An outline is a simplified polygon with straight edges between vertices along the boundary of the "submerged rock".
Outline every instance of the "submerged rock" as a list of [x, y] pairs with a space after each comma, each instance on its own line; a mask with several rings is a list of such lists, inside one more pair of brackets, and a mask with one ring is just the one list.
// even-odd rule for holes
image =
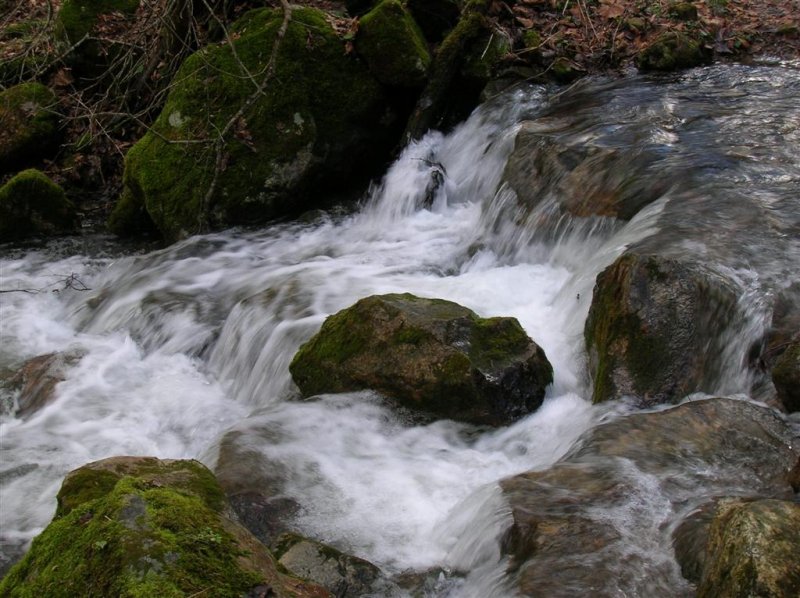
[[43, 173], [35, 169], [28, 169], [17, 174], [0, 188], [0, 242], [20, 239], [37, 234], [46, 234], [63, 233], [74, 230], [77, 218], [74, 205], [67, 198], [63, 190]]
[[[511, 558], [509, 568], [522, 595], [553, 598], [575, 596], [592, 587], [592, 596], [663, 595], [666, 587], [680, 595], [681, 574], [676, 564], [649, 558], [671, 540], [671, 532], [686, 514], [722, 495], [789, 500], [795, 495], [785, 475], [800, 455], [800, 446], [790, 425], [771, 410], [746, 401], [718, 398], [686, 403], [662, 412], [632, 414], [600, 426], [589, 432], [573, 451], [549, 470], [529, 472], [500, 482], [514, 521], [503, 542], [503, 553]], [[780, 566], [793, 566], [795, 557]]]
[[[187, 58], [176, 76], [166, 104], [151, 131], [128, 152], [125, 162], [124, 191], [111, 220], [112, 231], [126, 231], [126, 213], [138, 217], [144, 209], [165, 238], [173, 240], [209, 227], [216, 228], [296, 214], [311, 206], [321, 187], [332, 191], [352, 182], [352, 176], [368, 174], [387, 157], [397, 135], [380, 85], [355, 57], [346, 55], [343, 45], [321, 11], [300, 7], [292, 9], [285, 35], [276, 41], [284, 19], [283, 11], [264, 9], [249, 12], [232, 26], [233, 46], [225, 43], [208, 47]], [[222, 130], [227, 132], [219, 153], [217, 141]], [[258, 89], [268, 72], [273, 72], [261, 93]], [[278, 50], [271, 62], [274, 46]]]
[[59, 118], [56, 108], [57, 101], [54, 92], [42, 84], [31, 82], [17, 85], [0, 92], [0, 174], [11, 172], [21, 167], [28, 166], [40, 159], [45, 158], [56, 149], [59, 139]]
[[597, 276], [591, 304], [584, 331], [590, 371], [594, 384], [593, 403], [623, 396], [634, 396], [639, 406], [676, 402], [693, 392], [714, 390], [708, 386], [716, 379], [722, 347], [717, 346], [721, 333], [728, 325], [735, 314], [736, 298], [734, 291], [719, 277], [699, 266], [658, 256], [626, 253]]
[[27, 360], [6, 380], [0, 380], [0, 385], [15, 394], [16, 409], [13, 414], [17, 417], [25, 419], [50, 403], [55, 397], [55, 388], [57, 384], [65, 379], [66, 369], [76, 364], [82, 358], [83, 353], [79, 351], [71, 351], [41, 355]]
[[721, 596], [760, 596], [774, 598], [794, 598], [800, 594], [800, 504], [791, 501], [763, 500], [749, 501], [738, 499], [731, 499], [720, 502], [710, 526], [706, 562], [697, 593], [698, 598], [715, 598]]
[[374, 8], [361, 18], [355, 42], [356, 50], [365, 60], [374, 76], [384, 85], [403, 87], [421, 87], [425, 82], [431, 59], [426, 42], [419, 28], [409, 12], [399, 0], [383, 0]]
[[9, 572], [0, 585], [0, 594], [11, 597], [38, 595], [53, 597], [91, 596], [151, 596], [174, 597], [207, 593], [214, 596], [236, 598], [243, 596], [331, 596], [319, 586], [280, 573], [270, 552], [248, 532], [226, 515], [227, 505], [221, 489], [211, 473], [197, 461], [161, 460], [143, 457], [117, 457], [89, 464], [68, 474], [58, 495], [58, 506], [54, 520], [34, 541], [28, 555]]
[[514, 318], [480, 318], [471, 310], [449, 301], [396, 294], [368, 297], [328, 318], [317, 335], [300, 348], [290, 366], [292, 377], [304, 396], [371, 389], [380, 392], [402, 404], [456, 420], [489, 425], [506, 424], [535, 410], [543, 400], [546, 386], [552, 382], [552, 369], [542, 349], [531, 340]]
[[541, 216], [551, 216], [554, 223], [559, 221], [564, 213], [577, 217], [601, 216], [629, 220], [643, 208], [661, 197], [674, 182], [673, 175], [661, 169], [654, 168], [659, 158], [652, 152], [642, 151], [633, 156], [628, 152], [616, 148], [593, 144], [582, 138], [569, 141], [558, 139], [558, 120], [552, 125], [545, 119], [524, 122], [516, 136], [514, 148], [507, 161], [502, 181], [514, 191], [520, 204], [529, 215], [538, 210], [536, 226], [541, 226]]

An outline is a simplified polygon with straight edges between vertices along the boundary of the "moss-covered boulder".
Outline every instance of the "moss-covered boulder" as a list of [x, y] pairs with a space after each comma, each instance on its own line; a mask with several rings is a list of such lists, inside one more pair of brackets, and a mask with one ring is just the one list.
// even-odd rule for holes
[[800, 335], [790, 342], [777, 360], [772, 370], [772, 379], [777, 392], [778, 398], [788, 412], [800, 411]]
[[393, 595], [385, 592], [389, 587], [379, 568], [365, 560], [342, 552], [333, 547], [293, 533], [281, 535], [272, 547], [278, 563], [293, 575], [316, 583], [327, 589], [338, 598], [359, 598], [363, 596]]
[[0, 188], [0, 242], [21, 239], [31, 235], [63, 233], [73, 230], [76, 222], [75, 206], [66, 198], [64, 191], [44, 174], [34, 168], [18, 173]]
[[791, 501], [765, 500], [745, 501], [738, 498], [720, 502], [710, 527], [705, 566], [697, 593], [698, 598], [715, 598], [721, 596], [754, 596], [774, 598], [794, 598], [800, 594], [800, 504]]
[[669, 17], [679, 21], [697, 21], [698, 17], [697, 7], [692, 2], [678, 1], [669, 5], [668, 10]]
[[46, 596], [55, 598], [76, 596], [173, 597], [204, 594], [235, 598], [266, 595], [285, 596], [327, 596], [331, 595], [318, 586], [279, 573], [271, 553], [244, 529], [226, 516], [226, 500], [213, 475], [197, 461], [177, 461], [138, 457], [118, 457], [93, 463], [69, 473], [58, 495], [58, 507], [54, 520], [34, 541], [28, 555], [9, 572], [0, 585], [0, 595], [11, 597]]
[[[513, 522], [502, 540], [502, 553], [509, 557], [509, 574], [520, 596], [578, 596], [589, 586], [593, 597], [668, 595], [667, 587], [678, 595], [691, 594], [677, 586], [681, 577], [663, 557], [663, 548], [673, 540], [672, 533], [689, 514], [719, 496], [766, 497], [789, 502], [795, 496], [785, 474], [800, 455], [793, 426], [772, 410], [748, 401], [716, 398], [690, 402], [659, 412], [637, 413], [603, 424], [588, 432], [565, 458], [548, 470], [527, 472], [500, 482]], [[706, 545], [701, 521], [696, 521], [693, 530], [681, 529], [684, 537], [676, 548], [684, 573], [696, 576], [706, 562], [695, 553]], [[797, 564], [795, 543], [794, 552], [775, 553], [774, 567], [786, 569]], [[715, 596], [745, 596], [762, 594], [718, 592]], [[628, 573], [621, 576], [620, 563]]]
[[389, 86], [420, 88], [425, 82], [431, 59], [425, 38], [411, 15], [399, 0], [383, 0], [374, 8], [361, 18], [355, 42], [356, 49], [366, 62], [374, 76], [382, 83]]
[[68, 51], [66, 58], [73, 71], [80, 76], [94, 77], [100, 75], [118, 55], [123, 46], [112, 40], [116, 35], [127, 28], [133, 23], [136, 12], [140, 4], [139, 0], [64, 0], [56, 16], [55, 25], [55, 37], [63, 52]]
[[481, 424], [506, 424], [538, 408], [544, 397], [546, 386], [552, 382], [552, 369], [542, 349], [531, 340], [514, 318], [480, 318], [469, 309], [445, 300], [420, 298], [408, 293], [368, 297], [328, 318], [317, 335], [300, 348], [290, 366], [291, 375], [304, 396], [370, 389], [376, 390], [403, 404], [452, 419]]
[[[380, 86], [356, 58], [348, 54], [321, 10], [294, 7], [284, 36], [276, 41], [284, 17], [281, 10], [261, 9], [247, 14], [230, 29], [234, 43], [210, 46], [189, 57], [180, 68], [165, 106], [150, 131], [126, 155], [123, 193], [112, 220], [117, 231], [125, 231], [125, 213], [139, 217], [144, 209], [165, 238], [173, 240], [207, 227], [216, 228], [296, 214], [311, 206], [320, 189], [335, 190], [352, 183], [352, 176], [368, 173], [385, 159], [396, 138]], [[221, 131], [228, 131], [220, 147], [217, 143]]]
[[689, 393], [701, 391], [713, 392], [711, 385], [718, 375], [723, 345], [721, 334], [735, 317], [736, 295], [733, 289], [715, 274], [699, 265], [652, 255], [628, 252], [597, 276], [590, 308], [584, 332], [591, 376], [594, 382], [593, 401], [598, 402], [623, 396], [635, 397], [637, 404], [643, 407], [679, 401]]
[[671, 71], [698, 66], [710, 62], [712, 56], [710, 51], [705, 46], [702, 40], [691, 37], [684, 33], [672, 31], [663, 34], [657, 38], [636, 56], [635, 61], [637, 68], [643, 71]]
[[56, 149], [59, 139], [59, 117], [56, 110], [57, 100], [54, 92], [42, 84], [31, 82], [17, 85], [0, 92], [0, 174], [11, 172], [47, 157]]

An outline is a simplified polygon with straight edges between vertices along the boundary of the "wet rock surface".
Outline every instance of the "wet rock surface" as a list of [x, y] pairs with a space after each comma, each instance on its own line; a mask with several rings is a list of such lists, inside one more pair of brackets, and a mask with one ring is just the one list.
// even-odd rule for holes
[[438, 299], [427, 299], [405, 294], [368, 297], [328, 318], [319, 333], [299, 350], [290, 366], [293, 378], [304, 396], [371, 389], [380, 392], [404, 405], [453, 419], [473, 423], [495, 425], [508, 423], [536, 409], [543, 401], [545, 388], [552, 380], [552, 369], [542, 349], [531, 340], [514, 318], [479, 318], [474, 312], [454, 303]]
[[[672, 543], [671, 531], [687, 515], [719, 496], [765, 497], [786, 500], [795, 496], [786, 476], [800, 454], [795, 431], [772, 410], [747, 402], [728, 399], [711, 399], [687, 403], [664, 411], [630, 415], [593, 429], [568, 456], [549, 470], [522, 474], [500, 482], [512, 510], [513, 523], [504, 540], [503, 552], [511, 557], [510, 571], [515, 577], [519, 591], [528, 596], [571, 596], [581, 588], [592, 587], [595, 596], [615, 596], [620, 592], [641, 595], [667, 584], [675, 588], [675, 595], [692, 595], [676, 564], [665, 562], [647, 563], [646, 554], [663, 543]], [[684, 559], [686, 571], [696, 577], [703, 566], [697, 555], [692, 563]], [[705, 542], [687, 531], [685, 546], [700, 546]]]

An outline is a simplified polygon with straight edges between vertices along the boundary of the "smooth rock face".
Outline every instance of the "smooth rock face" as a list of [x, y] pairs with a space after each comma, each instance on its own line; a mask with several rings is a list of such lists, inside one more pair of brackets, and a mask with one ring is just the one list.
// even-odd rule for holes
[[754, 596], [776, 598], [794, 598], [800, 594], [800, 504], [788, 501], [768, 500], [745, 501], [740, 499], [728, 499], [720, 502], [710, 527], [707, 560], [697, 594], [698, 598], [716, 598], [722, 596]]
[[25, 419], [50, 403], [54, 398], [55, 386], [65, 379], [65, 372], [67, 368], [76, 364], [82, 357], [81, 352], [50, 353], [26, 360], [7, 380], [0, 380], [0, 386], [16, 394], [16, 408], [14, 416]]
[[[260, 95], [238, 61], [262, 83], [284, 18], [281, 10], [262, 9], [249, 12], [232, 25], [233, 48], [226, 43], [207, 47], [186, 59], [177, 74], [164, 108], [150, 131], [126, 155], [123, 193], [108, 225], [119, 234], [135, 228], [144, 210], [166, 240], [174, 240], [207, 228], [216, 228], [298, 214], [319, 199], [319, 189], [340, 190], [355, 177], [369, 175], [376, 166], [382, 164], [400, 132], [393, 129], [393, 114], [378, 82], [369, 73], [365, 65], [345, 53], [344, 42], [337, 36], [322, 11], [294, 6], [286, 32], [277, 47], [273, 72]], [[227, 126], [221, 165], [216, 159], [216, 139]], [[245, 111], [232, 121], [244, 105]]]
[[272, 556], [249, 532], [228, 517], [224, 494], [210, 471], [197, 461], [160, 460], [144, 457], [116, 457], [89, 464], [68, 474], [57, 497], [58, 507], [54, 520], [34, 542], [28, 554], [9, 572], [0, 585], [0, 595], [9, 597], [38, 595], [51, 597], [92, 596], [144, 596], [175, 597], [210, 592], [213, 596], [236, 598], [246, 595], [261, 595], [322, 597], [331, 595], [319, 586], [279, 573]]
[[720, 334], [735, 317], [736, 297], [734, 291], [720, 278], [699, 266], [657, 256], [626, 253], [598, 275], [584, 332], [590, 371], [594, 384], [593, 401], [597, 403], [626, 395], [635, 397], [638, 405], [644, 407], [662, 403], [674, 403], [693, 392], [715, 390], [709, 386], [717, 375], [722, 347], [717, 345]]
[[536, 409], [542, 403], [546, 386], [552, 382], [552, 369], [542, 349], [531, 340], [513, 318], [479, 318], [474, 312], [452, 302], [436, 299], [426, 299], [406, 294], [368, 297], [327, 319], [318, 334], [300, 348], [290, 366], [292, 377], [304, 396], [371, 389], [380, 392], [402, 404], [445, 417], [478, 424], [506, 424]]
[[[791, 427], [773, 411], [746, 401], [718, 398], [686, 403], [664, 411], [629, 415], [593, 429], [570, 455], [549, 470], [522, 474], [500, 482], [512, 511], [513, 523], [503, 542], [503, 552], [511, 558], [509, 569], [522, 595], [553, 598], [579, 595], [580, 588], [593, 587], [593, 596], [663, 595], [665, 586], [681, 595], [682, 574], [676, 563], [650, 562], [642, 558], [650, 549], [673, 541], [671, 533], [685, 515], [721, 496], [733, 495], [791, 500], [795, 495], [786, 475], [800, 455], [800, 446]], [[683, 544], [685, 554], [705, 542], [689, 533]], [[696, 576], [704, 565], [695, 551], [693, 565], [684, 557], [685, 570], [693, 566]]]

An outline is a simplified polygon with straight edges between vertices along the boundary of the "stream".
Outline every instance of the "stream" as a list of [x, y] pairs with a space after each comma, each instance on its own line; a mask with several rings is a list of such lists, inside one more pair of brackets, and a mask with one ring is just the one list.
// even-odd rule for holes
[[[63, 475], [80, 465], [116, 454], [198, 459], [215, 470], [227, 437], [287, 472], [283, 491], [300, 505], [290, 525], [298, 531], [373, 562], [389, 573], [436, 571], [426, 596], [510, 596], [497, 540], [511, 523], [497, 481], [525, 471], [547, 469], [563, 457], [586, 431], [631, 412], [625, 401], [592, 406], [583, 335], [596, 275], [631, 246], [703, 262], [735, 284], [740, 298], [736, 325], [725, 331], [725, 363], [709, 393], [750, 398], [756, 383], [746, 364], [748, 352], [769, 327], [774, 297], [800, 281], [800, 64], [767, 63], [755, 66], [716, 66], [665, 77], [628, 76], [620, 80], [586, 79], [568, 88], [524, 86], [489, 100], [449, 134], [433, 132], [407, 147], [357, 207], [310, 213], [294, 222], [193, 237], [158, 251], [133, 250], [107, 237], [89, 235], [58, 240], [34, 247], [0, 247], [0, 287], [32, 291], [0, 294], [0, 371], [12, 369], [26, 359], [55, 351], [82, 354], [56, 389], [56, 400], [27, 418], [16, 417], [14, 393], [0, 389], [0, 564], [9, 564], [50, 521]], [[555, 373], [542, 408], [511, 426], [492, 430], [449, 421], [420, 421], [367, 392], [300, 400], [287, 368], [298, 347], [315, 333], [327, 316], [368, 295], [399, 292], [453, 300], [484, 316], [513, 316], [545, 351]], [[550, 218], [546, 201], [529, 213], [501, 181], [518, 129], [527, 121], [562, 146], [590, 145], [611, 151], [608, 167], [630, 170], [638, 185], [658, 187], [657, 195], [628, 221], [602, 216]], [[684, 595], [691, 590], [674, 565], [658, 596]], [[675, 561], [667, 544], [653, 542], [652, 566]], [[629, 535], [631, 521], [614, 513], [614, 524]], [[64, 288], [70, 275], [88, 289]], [[664, 508], [656, 495], [642, 508]]]

